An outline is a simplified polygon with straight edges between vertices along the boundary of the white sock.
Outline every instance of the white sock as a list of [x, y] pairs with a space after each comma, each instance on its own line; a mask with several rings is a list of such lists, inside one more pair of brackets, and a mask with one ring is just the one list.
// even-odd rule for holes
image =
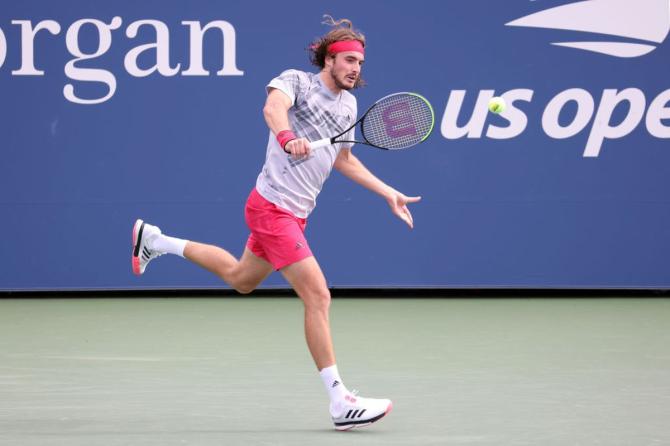
[[339, 404], [349, 392], [343, 383], [338, 371], [337, 365], [332, 365], [332, 366], [324, 368], [319, 372], [330, 398], [331, 403], [335, 404]]
[[184, 251], [187, 240], [167, 236], [163, 234], [160, 234], [150, 242], [149, 249], [164, 253], [174, 254], [179, 256], [184, 257]]

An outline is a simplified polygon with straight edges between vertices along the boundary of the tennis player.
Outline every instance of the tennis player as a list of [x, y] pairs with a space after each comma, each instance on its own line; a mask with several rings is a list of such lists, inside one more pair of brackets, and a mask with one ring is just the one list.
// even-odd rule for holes
[[[412, 228], [413, 220], [407, 204], [419, 201], [421, 197], [408, 197], [378, 179], [352, 153], [350, 144], [339, 143], [311, 152], [309, 142], [338, 134], [354, 124], [357, 114], [357, 101], [350, 91], [362, 85], [361, 71], [365, 52], [365, 37], [346, 19], [336, 21], [325, 15], [331, 30], [310, 46], [310, 61], [321, 69], [317, 74], [290, 69], [283, 72], [267, 85], [267, 98], [263, 111], [270, 132], [264, 165], [246, 202], [245, 217], [250, 232], [243, 255], [239, 260], [222, 248], [163, 235], [158, 227], [137, 220], [133, 229], [133, 251], [132, 264], [135, 274], [143, 274], [148, 263], [153, 259], [166, 253], [179, 255], [214, 273], [242, 294], [250, 293], [274, 270], [280, 271], [304, 303], [304, 323], [307, 344], [330, 398], [329, 410], [336, 429], [341, 430], [366, 426], [380, 419], [391, 410], [392, 402], [387, 399], [363, 398], [348, 390], [338, 372], [331, 337], [329, 319], [330, 294], [325, 277], [304, 235], [307, 218], [315, 207], [316, 199], [333, 167], [349, 178], [383, 197], [388, 203], [392, 212]], [[347, 139], [353, 140], [353, 130]]]

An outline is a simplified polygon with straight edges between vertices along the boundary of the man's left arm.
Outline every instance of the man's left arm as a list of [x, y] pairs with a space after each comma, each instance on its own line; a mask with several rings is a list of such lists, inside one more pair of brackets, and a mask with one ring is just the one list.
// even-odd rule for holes
[[383, 197], [387, 201], [393, 213], [408, 224], [410, 228], [413, 228], [413, 218], [406, 204], [418, 202], [422, 197], [409, 197], [396, 190], [382, 181], [369, 171], [358, 158], [353, 155], [350, 148], [344, 148], [340, 152], [334, 163], [334, 167], [344, 175], [359, 184]]

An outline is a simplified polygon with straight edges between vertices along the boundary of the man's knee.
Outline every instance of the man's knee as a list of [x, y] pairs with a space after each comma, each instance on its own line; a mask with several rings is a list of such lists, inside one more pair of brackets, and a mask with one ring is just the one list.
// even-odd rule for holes
[[232, 272], [230, 283], [229, 283], [238, 293], [243, 294], [248, 294], [255, 290], [259, 283], [249, 278], [242, 269], [238, 269]]
[[329, 310], [331, 299], [330, 291], [324, 287], [312, 291], [303, 300], [306, 308], [310, 310], [319, 311], [323, 311], [327, 312]]
[[244, 285], [237, 285], [234, 287], [237, 292], [244, 295], [249, 294], [254, 291], [255, 287], [256, 286]]

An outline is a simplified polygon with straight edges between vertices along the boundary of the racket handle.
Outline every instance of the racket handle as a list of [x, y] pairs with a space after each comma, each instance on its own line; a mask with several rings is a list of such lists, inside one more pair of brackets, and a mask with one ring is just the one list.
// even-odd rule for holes
[[331, 139], [332, 138], [326, 138], [311, 142], [310, 143], [310, 150], [314, 150], [325, 147], [332, 144]]

